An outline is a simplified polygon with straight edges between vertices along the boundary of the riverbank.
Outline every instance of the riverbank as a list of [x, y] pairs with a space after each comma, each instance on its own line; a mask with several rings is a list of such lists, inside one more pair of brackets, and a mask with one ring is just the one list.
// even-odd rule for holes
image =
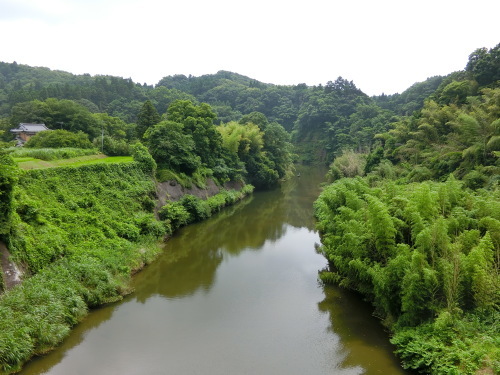
[[500, 229], [500, 195], [498, 190], [469, 190], [451, 175], [445, 182], [398, 183], [393, 181], [382, 181], [373, 187], [368, 179], [356, 178], [338, 180], [324, 189], [315, 204], [315, 211], [322, 240], [321, 252], [329, 261], [329, 269], [320, 275], [323, 281], [360, 292], [374, 307], [374, 314], [382, 318], [384, 324], [392, 333], [392, 341], [405, 368], [432, 374], [461, 374], [468, 375], [500, 373], [500, 330], [497, 323], [500, 319], [498, 308], [500, 302], [498, 269]]
[[[130, 275], [153, 261], [161, 250], [158, 244], [159, 239], [173, 230], [169, 220], [156, 220], [154, 213], [158, 191], [165, 191], [156, 185], [152, 172], [138, 162], [112, 164], [100, 164], [27, 171], [21, 175], [13, 189], [13, 200], [10, 205], [8, 233], [5, 237], [11, 254], [10, 259], [25, 270], [23, 281], [0, 297], [0, 374], [7, 374], [18, 371], [25, 362], [34, 356], [46, 353], [59, 344], [67, 335], [72, 327], [84, 318], [89, 309], [118, 300], [131, 291], [128, 285]], [[221, 198], [212, 199], [210, 207], [215, 210], [215, 200], [224, 206], [236, 201], [232, 199], [249, 193], [248, 189], [243, 193], [233, 194], [231, 200], [226, 200], [227, 191], [222, 189]], [[214, 189], [209, 192], [197, 191], [198, 195], [217, 197], [218, 193]], [[10, 288], [12, 284], [8, 281], [6, 285]]]
[[201, 199], [206, 199], [220, 193], [222, 189], [227, 190], [240, 190], [244, 187], [244, 182], [228, 182], [223, 185], [223, 187], [218, 186], [212, 179], [207, 179], [204, 189], [194, 185], [188, 188], [184, 187], [176, 181], [172, 180], [164, 182], [159, 182], [156, 184], [157, 198], [157, 202], [156, 209], [159, 210], [170, 201], [177, 201], [186, 195], [192, 195]]

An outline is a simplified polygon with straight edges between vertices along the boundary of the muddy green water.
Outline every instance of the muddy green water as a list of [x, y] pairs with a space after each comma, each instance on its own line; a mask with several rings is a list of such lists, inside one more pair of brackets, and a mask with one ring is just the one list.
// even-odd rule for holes
[[28, 364], [20, 374], [80, 375], [97, 374], [115, 375], [156, 374], [200, 375], [249, 374], [254, 375], [303, 374], [405, 374], [392, 353], [393, 349], [378, 320], [372, 317], [370, 306], [362, 302], [359, 296], [334, 287], [320, 285], [317, 281], [317, 272], [326, 266], [326, 260], [315, 252], [315, 245], [321, 241], [314, 229], [311, 204], [317, 198], [324, 171], [303, 169], [300, 175], [275, 190], [256, 194], [204, 222], [184, 228], [168, 242], [163, 256], [134, 278], [135, 292], [123, 301], [94, 311], [80, 324], [57, 350]]

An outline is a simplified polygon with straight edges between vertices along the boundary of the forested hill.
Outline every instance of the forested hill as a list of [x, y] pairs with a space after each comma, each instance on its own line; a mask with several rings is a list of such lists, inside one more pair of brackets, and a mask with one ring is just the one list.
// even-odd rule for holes
[[[222, 71], [197, 77], [178, 75], [164, 77], [154, 87], [134, 82], [130, 79], [108, 76], [74, 75], [70, 73], [12, 63], [0, 63], [0, 130], [7, 130], [19, 122], [44, 121], [51, 128], [77, 129], [88, 133], [91, 139], [95, 136], [94, 131], [87, 131], [81, 126], [71, 127], [72, 119], [37, 113], [26, 104], [35, 101], [43, 102], [49, 99], [70, 100], [84, 111], [92, 113], [104, 113], [114, 118], [128, 138], [132, 137], [138, 114], [146, 101], [150, 101], [160, 115], [165, 113], [170, 103], [178, 99], [209, 103], [216, 115], [215, 124], [241, 120], [241, 116], [256, 112], [264, 114], [269, 122], [277, 122], [293, 135], [294, 142], [300, 145], [298, 152], [301, 161], [306, 162], [320, 161], [329, 163], [345, 149], [368, 152], [375, 146], [374, 136], [387, 131], [405, 116], [411, 116], [422, 108], [427, 98], [433, 98], [438, 104], [457, 100], [462, 102], [469, 96], [477, 96], [483, 87], [494, 87], [498, 77], [499, 46], [489, 50], [480, 48], [472, 52], [467, 62], [464, 58], [464, 71], [451, 72], [445, 77], [438, 76], [416, 83], [402, 93], [369, 97], [351, 81], [339, 77], [323, 85], [311, 86], [304, 84], [285, 86], [263, 83], [249, 77], [226, 71]], [[4, 140], [8, 140], [9, 133], [5, 131]]]
[[[241, 116], [254, 112], [259, 112], [265, 115], [269, 121], [279, 123], [289, 132], [295, 131], [295, 142], [304, 144], [299, 151], [302, 161], [313, 162], [318, 160], [329, 162], [338, 151], [347, 146], [352, 147], [350, 128], [350, 116], [356, 113], [364, 120], [387, 124], [394, 114], [406, 114], [421, 107], [424, 99], [443, 77], [434, 77], [431, 85], [426, 82], [416, 84], [402, 94], [369, 98], [351, 82], [340, 77], [333, 82], [313, 87], [302, 84], [291, 86], [282, 86], [264, 83], [235, 73], [224, 71], [198, 77], [178, 75], [164, 77], [154, 86], [143, 85], [121, 77], [80, 75], [14, 63], [0, 63], [0, 130], [4, 130], [3, 140], [9, 140], [9, 129], [21, 122], [44, 122], [51, 128], [64, 128], [70, 130], [83, 130], [91, 139], [97, 135], [97, 127], [88, 118], [90, 113], [104, 113], [112, 117], [130, 141], [139, 113], [144, 103], [149, 99], [159, 114], [164, 114], [171, 103], [178, 99], [209, 103], [217, 116], [216, 124], [240, 120]], [[48, 115], [35, 108], [34, 101], [45, 102], [49, 99], [71, 100], [62, 107], [72, 106], [72, 110], [58, 110], [59, 116]], [[80, 112], [79, 117], [88, 123], [87, 129], [82, 125], [73, 126], [74, 119], [67, 112]], [[363, 138], [371, 138], [375, 132], [371, 131]], [[105, 129], [106, 135], [111, 135], [112, 129]], [[319, 138], [319, 147], [311, 148]], [[332, 135], [331, 127], [339, 128]], [[379, 123], [374, 129], [381, 130]], [[363, 128], [372, 127], [364, 123]]]
[[[212, 105], [221, 121], [225, 122], [238, 119], [241, 115], [256, 111], [262, 112], [272, 121], [277, 121], [290, 131], [298, 117], [303, 106], [309, 102], [309, 96], [313, 91], [330, 90], [321, 85], [312, 87], [304, 84], [289, 86], [281, 86], [262, 82], [233, 72], [223, 71], [198, 77], [178, 75], [164, 77], [154, 87], [144, 84], [134, 83], [131, 79], [112, 76], [92, 76], [88, 74], [78, 75], [42, 67], [32, 67], [20, 64], [0, 62], [0, 117], [8, 117], [16, 104], [33, 100], [43, 100], [50, 98], [74, 100], [87, 107], [93, 112], [104, 112], [128, 122], [135, 122], [140, 107], [145, 100], [152, 100], [159, 112], [163, 113], [170, 102], [176, 99], [187, 99], [208, 103]], [[373, 98], [380, 107], [391, 110], [398, 114], [408, 114], [422, 106], [423, 100], [437, 88], [443, 77], [433, 77], [423, 83], [417, 83], [401, 94], [383, 95]], [[325, 86], [331, 86], [331, 82]]]

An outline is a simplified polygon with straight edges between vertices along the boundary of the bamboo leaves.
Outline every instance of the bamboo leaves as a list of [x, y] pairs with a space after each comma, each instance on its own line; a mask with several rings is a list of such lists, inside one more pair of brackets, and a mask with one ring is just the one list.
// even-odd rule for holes
[[411, 325], [419, 324], [444, 309], [455, 315], [458, 311], [478, 308], [493, 308], [499, 304], [500, 222], [497, 217], [497, 194], [490, 195], [468, 192], [463, 189], [461, 183], [452, 178], [443, 183], [426, 182], [421, 184], [399, 185], [388, 183], [379, 188], [370, 188], [362, 178], [340, 180], [326, 188], [315, 203], [315, 212], [323, 242], [322, 251], [329, 260], [331, 270], [339, 275], [342, 285], [362, 292], [372, 299], [381, 314]]

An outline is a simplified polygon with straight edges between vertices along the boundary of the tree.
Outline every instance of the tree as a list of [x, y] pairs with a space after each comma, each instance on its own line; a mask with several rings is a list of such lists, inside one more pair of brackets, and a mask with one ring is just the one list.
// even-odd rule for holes
[[464, 156], [474, 159], [476, 164], [487, 164], [488, 158], [492, 159], [491, 151], [500, 151], [500, 118], [492, 121], [485, 115], [484, 111], [477, 109], [473, 114], [463, 114], [459, 115], [456, 123], [465, 145], [469, 146], [463, 152]]
[[279, 178], [284, 178], [288, 172], [291, 172], [293, 160], [293, 146], [291, 143], [291, 136], [281, 125], [276, 122], [272, 122], [267, 125], [265, 129], [263, 138], [264, 144], [263, 150], [268, 158], [274, 165], [274, 169], [277, 171]]
[[150, 127], [159, 123], [161, 119], [160, 116], [150, 100], [144, 101], [144, 103], [137, 117], [137, 125], [136, 132], [139, 139], [143, 138], [143, 137], [146, 132]]
[[97, 122], [97, 126], [101, 128], [105, 135], [110, 136], [115, 139], [120, 140], [130, 140], [134, 139], [135, 135], [135, 128], [136, 128], [134, 124], [128, 124], [120, 118], [111, 116], [105, 113], [96, 113], [92, 115]]
[[485, 236], [480, 240], [479, 244], [470, 251], [465, 260], [467, 271], [465, 278], [469, 288], [467, 290], [472, 296], [475, 306], [482, 309], [497, 306], [500, 301], [500, 277], [494, 263], [494, 246], [489, 232], [486, 232]]
[[133, 155], [134, 161], [140, 164], [143, 171], [148, 172], [154, 175], [157, 167], [157, 165], [151, 154], [150, 155], [149, 151], [142, 143], [138, 142], [133, 145]]
[[172, 121], [165, 120], [149, 128], [144, 135], [148, 148], [155, 161], [161, 167], [190, 175], [201, 166], [201, 162], [195, 151], [195, 143], [190, 135], [184, 133], [184, 128], [182, 124]]
[[268, 119], [267, 118], [263, 113], [254, 111], [242, 117], [239, 122], [240, 124], [245, 125], [251, 123], [255, 124], [256, 125], [261, 129], [259, 130], [265, 131], [269, 123]]
[[154, 90], [149, 93], [148, 96], [155, 106], [160, 114], [165, 113], [171, 103], [177, 100], [189, 100], [196, 103], [196, 98], [188, 93], [181, 91], [177, 89], [169, 89], [163, 86], [157, 86]]
[[220, 126], [217, 129], [222, 135], [223, 146], [227, 149], [234, 159], [243, 164], [245, 170], [244, 175], [248, 182], [259, 188], [267, 188], [276, 183], [280, 177], [278, 172], [275, 168], [275, 164], [268, 158], [263, 150], [264, 146], [264, 134], [257, 125], [250, 123], [243, 125], [235, 122], [231, 122]]
[[466, 66], [466, 71], [472, 74], [473, 78], [482, 86], [494, 83], [500, 79], [500, 44], [497, 44], [495, 47], [489, 50], [482, 48], [477, 49], [469, 56], [469, 60]]
[[61, 100], [50, 98], [43, 101], [35, 100], [28, 102], [15, 105], [12, 110], [11, 124], [16, 125], [22, 122], [27, 122], [44, 123], [49, 129], [62, 129], [74, 132], [81, 131], [88, 134], [91, 139], [100, 135], [101, 131], [92, 113], [85, 107], [71, 100]]
[[335, 159], [330, 166], [329, 170], [327, 174], [327, 178], [332, 182], [341, 178], [350, 177], [363, 176], [366, 164], [365, 155], [357, 153], [351, 150], [343, 150], [342, 154]]
[[439, 97], [440, 103], [447, 105], [451, 103], [456, 104], [465, 104], [467, 97], [473, 94], [474, 89], [474, 85], [472, 81], [464, 80], [466, 81], [453, 81], [446, 86], [444, 88]]
[[214, 124], [216, 116], [209, 104], [203, 103], [196, 105], [187, 100], [176, 100], [168, 108], [166, 116], [167, 120], [182, 124], [182, 129], [185, 134], [190, 136], [194, 142], [194, 151], [199, 157], [203, 165], [208, 168], [213, 168], [219, 164], [222, 153], [222, 139]]

